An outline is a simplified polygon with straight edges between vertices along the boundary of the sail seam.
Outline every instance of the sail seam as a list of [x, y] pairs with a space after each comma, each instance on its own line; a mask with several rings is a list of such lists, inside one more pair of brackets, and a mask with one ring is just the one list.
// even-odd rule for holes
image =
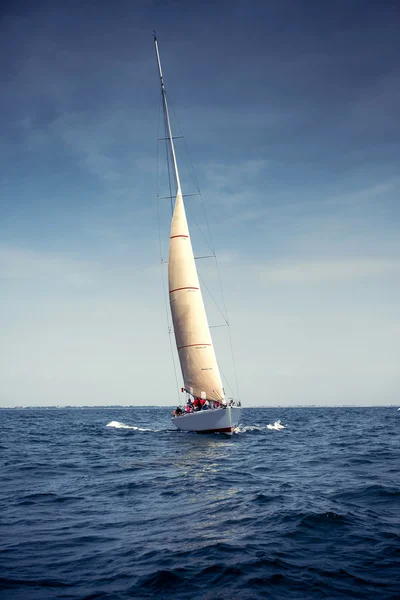
[[195, 344], [185, 345], [177, 348], [178, 350], [189, 347], [198, 346], [211, 346], [211, 344], [207, 344], [197, 343], [199, 344]]
[[169, 291], [169, 293], [173, 293], [173, 292], [181, 290], [190, 289], [198, 290], [200, 288], [196, 287], [192, 287], [188, 286], [190, 287], [186, 287], [176, 288], [174, 289]]
[[186, 235], [173, 235], [175, 236], [171, 236], [170, 239], [179, 238], [187, 238], [190, 236]]

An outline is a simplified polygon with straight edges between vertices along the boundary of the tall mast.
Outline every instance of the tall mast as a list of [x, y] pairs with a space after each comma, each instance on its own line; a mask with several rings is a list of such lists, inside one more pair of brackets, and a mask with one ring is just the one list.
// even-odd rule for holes
[[170, 146], [174, 169], [174, 173], [177, 187], [177, 194], [181, 194], [181, 188], [179, 175], [172, 133], [169, 115], [166, 92], [162, 71], [157, 38], [154, 31], [154, 40], [156, 53], [162, 93], [163, 103], [165, 118], [167, 129], [167, 133]]

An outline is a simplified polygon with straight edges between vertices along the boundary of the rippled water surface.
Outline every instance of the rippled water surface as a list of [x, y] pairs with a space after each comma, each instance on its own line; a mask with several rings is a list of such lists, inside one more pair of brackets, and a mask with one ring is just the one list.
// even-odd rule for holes
[[396, 599], [400, 598], [399, 541], [400, 514], [399, 439], [400, 413], [394, 408], [334, 408], [244, 409], [243, 422], [232, 437], [180, 433], [170, 429], [170, 409], [161, 408], [106, 409], [38, 409], [0, 410], [0, 597], [8, 600], [161, 598], [166, 599], [280, 599], [349, 598]]

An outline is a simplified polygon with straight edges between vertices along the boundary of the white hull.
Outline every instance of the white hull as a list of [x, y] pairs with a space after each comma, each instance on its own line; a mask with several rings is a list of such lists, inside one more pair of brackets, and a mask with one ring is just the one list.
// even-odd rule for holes
[[192, 413], [188, 413], [181, 416], [172, 418], [172, 423], [178, 430], [187, 431], [191, 431], [199, 433], [221, 433], [232, 434], [233, 430], [237, 427], [240, 421], [241, 413], [241, 409], [237, 407], [228, 407], [226, 408], [204, 410]]

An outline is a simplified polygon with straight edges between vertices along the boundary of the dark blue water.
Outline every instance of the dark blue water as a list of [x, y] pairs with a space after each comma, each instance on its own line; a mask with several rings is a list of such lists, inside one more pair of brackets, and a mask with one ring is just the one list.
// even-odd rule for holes
[[[167, 599], [312, 599], [329, 598], [398, 599], [400, 595], [400, 515], [399, 436], [400, 414], [395, 408], [267, 409], [244, 409], [243, 424], [232, 437], [180, 433], [169, 429], [169, 408], [122, 409], [0, 410], [0, 597], [9, 600], [162, 598]], [[112, 420], [134, 428], [106, 427]], [[269, 429], [279, 418], [286, 429]]]

